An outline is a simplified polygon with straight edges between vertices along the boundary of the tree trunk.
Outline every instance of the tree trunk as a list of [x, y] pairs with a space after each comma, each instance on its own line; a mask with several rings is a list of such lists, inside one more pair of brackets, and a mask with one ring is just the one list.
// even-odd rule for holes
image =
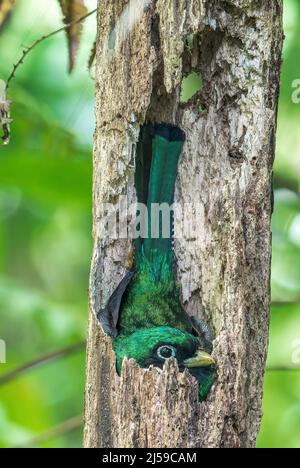
[[[94, 237], [95, 241], [90, 284], [90, 317], [88, 347], [85, 428], [85, 447], [219, 447], [254, 447], [261, 420], [262, 387], [268, 342], [270, 294], [272, 175], [282, 42], [282, 0], [101, 0], [99, 4], [97, 66], [97, 123], [94, 154]], [[171, 123], [180, 126], [186, 134], [186, 141], [180, 165], [176, 191], [176, 201], [185, 204], [196, 202], [199, 207], [197, 226], [200, 243], [187, 233], [175, 241], [178, 279], [182, 286], [182, 297], [187, 311], [205, 319], [215, 331], [214, 354], [218, 364], [217, 379], [207, 401], [199, 405], [197, 399], [197, 383], [187, 372], [179, 373], [175, 363], [171, 361], [166, 364], [164, 371], [154, 368], [143, 370], [130, 361], [125, 362], [121, 377], [116, 375], [114, 356], [109, 338], [104, 335], [94, 315], [103, 306], [124, 275], [130, 261], [131, 239], [101, 238], [101, 223], [104, 216], [103, 203], [117, 203], [119, 196], [125, 196], [129, 205], [135, 201], [134, 178], [134, 155], [140, 127], [146, 120]], [[203, 88], [187, 103], [180, 102], [181, 79], [193, 72], [202, 77]]]

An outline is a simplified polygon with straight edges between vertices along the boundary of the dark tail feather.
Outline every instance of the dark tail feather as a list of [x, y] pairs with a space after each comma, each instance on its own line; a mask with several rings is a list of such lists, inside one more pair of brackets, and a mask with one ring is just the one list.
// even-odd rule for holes
[[[172, 255], [172, 244], [173, 216], [170, 209], [174, 202], [174, 194], [179, 160], [183, 147], [185, 138], [183, 132], [177, 127], [165, 124], [159, 125], [147, 125], [142, 128], [141, 133], [141, 137], [138, 144], [137, 151], [135, 184], [137, 192], [138, 201], [146, 205], [148, 210], [148, 239], [138, 239], [136, 242], [136, 261], [139, 262], [139, 258], [142, 252], [151, 261], [155, 262], [155, 258]], [[161, 204], [165, 204], [166, 211], [162, 226], [162, 216], [159, 210]]]

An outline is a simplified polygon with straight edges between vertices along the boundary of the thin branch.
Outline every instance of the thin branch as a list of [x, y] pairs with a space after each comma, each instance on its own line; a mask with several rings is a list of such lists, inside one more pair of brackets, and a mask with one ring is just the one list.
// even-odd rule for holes
[[73, 345], [48, 354], [31, 361], [5, 374], [0, 377], [0, 385], [3, 385], [19, 377], [30, 370], [36, 368], [54, 361], [55, 360], [66, 357], [69, 355], [82, 351], [86, 345], [86, 341], [82, 341]]
[[278, 372], [295, 371], [300, 371], [300, 367], [282, 366], [277, 366], [279, 367], [273, 366], [275, 367], [269, 367], [265, 370], [268, 372]]
[[283, 307], [291, 305], [300, 305], [300, 297], [296, 297], [289, 301], [273, 301], [271, 304], [272, 307]]
[[[54, 361], [68, 356], [84, 350], [86, 345], [86, 341], [82, 341], [68, 347], [63, 348], [55, 352], [47, 354], [43, 356], [29, 362], [1, 376], [0, 377], [0, 386], [4, 385], [8, 383], [13, 380], [18, 378], [29, 371], [42, 366], [49, 364]], [[270, 367], [266, 369], [269, 372], [292, 371], [300, 371], [300, 368], [294, 367], [284, 366], [279, 367]]]
[[23, 53], [19, 60], [13, 67], [13, 69], [7, 80], [6, 85], [6, 92], [8, 89], [11, 81], [15, 76], [15, 74], [18, 68], [23, 64], [24, 60], [31, 51], [38, 45], [45, 40], [46, 40], [59, 33], [64, 31], [72, 26], [73, 26], [83, 21], [89, 17], [97, 12], [97, 8], [96, 8], [77, 20], [67, 24], [60, 28], [48, 34], [43, 36], [38, 39], [30, 46], [24, 49]]
[[12, 448], [32, 448], [36, 446], [49, 441], [57, 438], [61, 436], [74, 431], [82, 427], [83, 423], [83, 419], [82, 415], [80, 415], [65, 421], [62, 423], [38, 435], [33, 437], [22, 444], [18, 446]]

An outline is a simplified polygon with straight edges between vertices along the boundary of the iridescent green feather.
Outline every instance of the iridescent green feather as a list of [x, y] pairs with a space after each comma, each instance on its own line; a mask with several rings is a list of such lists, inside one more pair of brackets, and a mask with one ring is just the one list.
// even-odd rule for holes
[[178, 128], [167, 125], [156, 126], [148, 125], [143, 127], [137, 150], [137, 156], [135, 180], [138, 202], [146, 204], [148, 211], [148, 238], [144, 239], [138, 238], [135, 243], [135, 265], [137, 272], [124, 300], [119, 324], [120, 334], [129, 334], [138, 329], [168, 325], [191, 332], [191, 326], [180, 304], [180, 292], [176, 283], [176, 279], [172, 245], [173, 214], [169, 211], [168, 218], [164, 220], [168, 228], [168, 232], [163, 232], [162, 223], [157, 227], [158, 237], [152, 238], [152, 230], [157, 218], [152, 215], [152, 205], [165, 203], [171, 208], [174, 202], [175, 183], [178, 169], [178, 164], [184, 142], [184, 135]]

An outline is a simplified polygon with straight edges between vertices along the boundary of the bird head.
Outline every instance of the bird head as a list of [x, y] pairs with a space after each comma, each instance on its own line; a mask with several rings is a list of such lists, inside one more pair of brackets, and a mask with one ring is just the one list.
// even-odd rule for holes
[[116, 365], [117, 371], [120, 375], [123, 360], [126, 358], [135, 360], [140, 367], [146, 368], [152, 365], [156, 367], [163, 368], [164, 364], [167, 359], [173, 358], [177, 360], [178, 366], [181, 372], [187, 368], [194, 377], [198, 380], [200, 401], [205, 400], [210, 390], [213, 383], [215, 371], [215, 361], [205, 350], [201, 348], [199, 339], [191, 334], [172, 327], [164, 326], [160, 327], [140, 329], [129, 335], [121, 335], [113, 340], [113, 345], [116, 357]]

